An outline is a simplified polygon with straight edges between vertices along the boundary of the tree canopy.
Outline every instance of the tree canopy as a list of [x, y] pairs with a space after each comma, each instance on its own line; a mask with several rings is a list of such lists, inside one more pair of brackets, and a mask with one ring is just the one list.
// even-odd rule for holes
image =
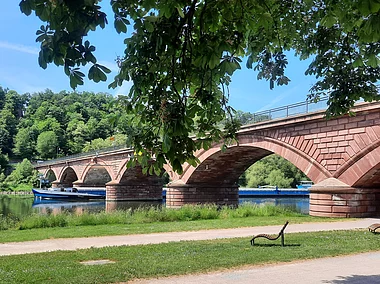
[[33, 167], [33, 166], [29, 160], [25, 159], [24, 158], [22, 162], [17, 164], [14, 170], [5, 180], [7, 182], [15, 184], [23, 183], [27, 184], [35, 182], [37, 180], [37, 176], [38, 172]]
[[[185, 161], [196, 165], [194, 151], [202, 147], [207, 148], [211, 142], [231, 139], [239, 126], [228, 103], [229, 93], [228, 86], [234, 71], [241, 68], [242, 60], [246, 60], [246, 67], [258, 70], [258, 79], [268, 79], [270, 88], [288, 83], [290, 79], [285, 73], [287, 65], [286, 51], [292, 50], [301, 59], [312, 57], [313, 61], [304, 73], [317, 76], [318, 81], [310, 90], [309, 99], [317, 99], [322, 95], [329, 95], [327, 115], [340, 115], [348, 112], [357, 99], [363, 98], [367, 101], [379, 99], [377, 83], [380, 77], [380, 0], [309, 0], [305, 1], [285, 0], [170, 0], [164, 1], [142, 0], [111, 0], [113, 15], [106, 15], [96, 0], [21, 0], [20, 5], [21, 11], [29, 16], [33, 11], [44, 23], [38, 31], [36, 40], [41, 43], [39, 63], [43, 69], [52, 63], [62, 67], [69, 78], [71, 87], [82, 85], [84, 76], [82, 66], [89, 65], [87, 77], [96, 82], [105, 81], [110, 70], [98, 63], [95, 54], [96, 48], [85, 38], [89, 33], [105, 26], [112, 17], [117, 33], [126, 33], [128, 27], [134, 30], [124, 42], [126, 46], [124, 55], [117, 58], [119, 73], [109, 87], [114, 88], [126, 81], [132, 81], [133, 85], [128, 96], [120, 99], [131, 115], [129, 123], [137, 130], [131, 132], [131, 142], [138, 154], [134, 159], [146, 166], [154, 155], [156, 162], [154, 169], [159, 170], [163, 163], [170, 162], [175, 170], [180, 172]], [[227, 121], [221, 130], [218, 123], [227, 117]]]
[[0, 94], [4, 93], [0, 106], [0, 161], [1, 153], [8, 155], [11, 160], [26, 158], [30, 160], [55, 158], [66, 155], [103, 148], [126, 145], [126, 137], [129, 129], [124, 126], [118, 127], [119, 117], [127, 117], [125, 111], [116, 105], [116, 99], [109, 94], [84, 92], [80, 93], [72, 92], [66, 92], [54, 93], [49, 90], [37, 93], [20, 95], [16, 92], [11, 90], [3, 90], [0, 86]]
[[308, 180], [305, 174], [301, 171], [295, 166], [285, 159], [278, 155], [274, 154], [266, 157], [258, 161], [248, 168], [240, 180], [240, 185], [251, 188], [256, 188], [259, 186], [263, 186], [267, 185], [276, 186], [280, 188], [295, 188], [299, 184], [301, 180]]

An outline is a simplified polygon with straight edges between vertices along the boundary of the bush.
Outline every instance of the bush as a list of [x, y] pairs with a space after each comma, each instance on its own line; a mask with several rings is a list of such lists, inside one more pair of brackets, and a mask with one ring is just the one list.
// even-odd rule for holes
[[9, 183], [1, 182], [0, 183], [0, 191], [11, 191], [12, 189]]
[[35, 171], [30, 161], [26, 159], [25, 158], [22, 162], [17, 164], [14, 170], [5, 180], [5, 182], [12, 184], [10, 185], [25, 184], [31, 184], [37, 180], [38, 178], [38, 174], [36, 170]]
[[7, 230], [11, 228], [17, 227], [19, 220], [17, 217], [11, 216], [5, 216], [2, 214], [0, 214], [0, 231], [3, 230]]
[[37, 228], [61, 227], [66, 227], [68, 224], [68, 214], [66, 213], [59, 213], [61, 214], [53, 215], [46, 215], [34, 214], [26, 218], [20, 222], [20, 226], [19, 229], [21, 230]]

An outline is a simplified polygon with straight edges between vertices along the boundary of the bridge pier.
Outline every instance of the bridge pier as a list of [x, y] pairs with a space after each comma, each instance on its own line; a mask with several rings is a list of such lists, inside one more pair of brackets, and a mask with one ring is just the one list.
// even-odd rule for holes
[[115, 181], [111, 181], [106, 184], [106, 201], [157, 201], [162, 200], [162, 183], [143, 184], [145, 183], [137, 184], [121, 184]]
[[208, 204], [227, 205], [238, 206], [238, 185], [216, 185], [190, 184], [185, 184], [177, 182], [178, 183], [174, 182], [167, 185], [166, 196], [166, 207], [171, 208], [179, 208], [187, 204]]
[[[84, 183], [83, 181], [78, 181], [80, 180], [73, 182], [73, 187], [78, 188], [80, 188], [86, 185]], [[101, 187], [103, 186], [98, 186]]]
[[309, 213], [311, 216], [328, 217], [341, 217], [345, 218], [366, 217], [371, 217], [380, 216], [380, 189], [364, 188], [357, 188], [351, 187], [333, 178], [330, 178], [320, 183], [315, 185], [310, 188], [310, 208]]
[[52, 182], [51, 183], [51, 187], [54, 188], [58, 188], [65, 187], [63, 188], [72, 187], [72, 184], [71, 183], [67, 183], [59, 181], [54, 181]]

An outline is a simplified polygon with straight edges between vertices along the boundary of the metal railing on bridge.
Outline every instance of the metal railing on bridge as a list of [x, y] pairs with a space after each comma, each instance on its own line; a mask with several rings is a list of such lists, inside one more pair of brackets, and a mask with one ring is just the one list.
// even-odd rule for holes
[[51, 164], [55, 164], [58, 162], [73, 160], [80, 158], [92, 157], [109, 153], [122, 150], [131, 150], [131, 148], [126, 146], [127, 145], [123, 145], [121, 146], [117, 146], [106, 148], [95, 150], [94, 150], [87, 152], [75, 154], [54, 159], [45, 161], [37, 161], [33, 164], [36, 166], [47, 166]]
[[293, 104], [264, 111], [260, 112], [254, 113], [252, 119], [243, 124], [245, 125], [252, 124], [265, 121], [289, 117], [298, 115], [305, 114], [319, 110], [327, 109], [327, 104], [328, 96], [320, 98], [318, 101], [313, 101], [307, 100], [303, 102]]
[[[270, 120], [289, 117], [292, 116], [304, 114], [319, 110], [326, 109], [326, 102], [328, 99], [328, 97], [323, 97], [318, 101], [306, 101], [272, 109], [260, 112], [254, 113], [252, 119], [243, 124], [247, 125]], [[34, 165], [41, 166], [47, 166], [51, 164], [55, 164], [58, 162], [73, 160], [79, 158], [92, 157], [120, 150], [124, 150], [132, 149], [124, 145], [125, 146], [119, 146], [90, 151], [88, 152], [75, 154], [73, 155], [61, 157], [52, 160], [44, 161], [37, 161]]]

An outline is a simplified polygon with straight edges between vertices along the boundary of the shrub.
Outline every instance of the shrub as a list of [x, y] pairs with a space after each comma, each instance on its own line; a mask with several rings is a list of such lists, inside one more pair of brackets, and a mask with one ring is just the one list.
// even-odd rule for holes
[[22, 162], [17, 164], [15, 168], [12, 172], [5, 180], [5, 182], [10, 184], [11, 187], [16, 186], [19, 184], [31, 184], [37, 180], [37, 172], [33, 167], [30, 161], [26, 159], [25, 158]]
[[16, 227], [19, 221], [20, 220], [16, 217], [12, 216], [5, 216], [2, 214], [0, 214], [0, 231], [4, 230], [8, 230], [8, 229]]
[[36, 228], [60, 227], [64, 227], [68, 225], [68, 214], [66, 213], [59, 213], [61, 214], [53, 215], [46, 215], [34, 214], [26, 218], [20, 222], [20, 226], [19, 228], [20, 230]]

